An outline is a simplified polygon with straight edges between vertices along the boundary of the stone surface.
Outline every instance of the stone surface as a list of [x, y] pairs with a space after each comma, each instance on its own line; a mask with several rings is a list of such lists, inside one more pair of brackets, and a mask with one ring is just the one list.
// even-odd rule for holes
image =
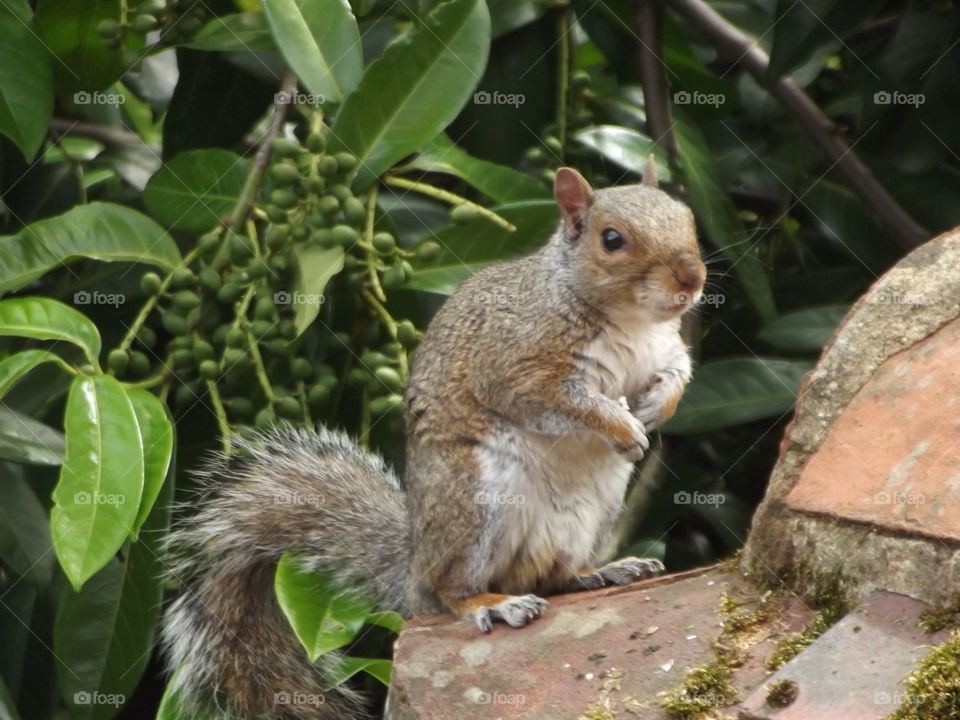
[[[960, 231], [954, 229], [913, 251], [875, 283], [850, 311], [804, 384], [765, 497], [754, 518], [741, 566], [749, 572], [787, 577], [800, 565], [816, 575], [841, 570], [856, 601], [864, 599], [874, 588], [903, 593], [934, 603], [960, 592], [960, 530], [951, 498], [956, 484], [956, 448], [950, 443], [950, 433], [959, 439], [956, 374], [956, 366], [957, 319], [960, 314]], [[880, 502], [885, 491], [892, 502]]]
[[[871, 595], [864, 604], [846, 616], [760, 686], [745, 701], [739, 710], [739, 720], [880, 720], [906, 701], [902, 681], [933, 646], [939, 645], [950, 636], [946, 631], [927, 636], [917, 628], [916, 622], [925, 605], [907, 596], [879, 591]], [[798, 692], [795, 700], [784, 708], [773, 708], [767, 703], [768, 687], [781, 680], [794, 681]]]
[[[397, 644], [386, 720], [526, 718], [532, 720], [577, 720], [594, 707], [607, 707], [634, 720], [667, 720], [657, 703], [657, 694], [677, 686], [687, 671], [714, 659], [711, 644], [721, 631], [719, 608], [721, 595], [747, 586], [743, 579], [715, 568], [637, 583], [627, 587], [553, 597], [545, 616], [523, 630], [499, 626], [489, 635], [480, 635], [471, 624], [446, 616], [425, 616], [409, 620]], [[797, 631], [811, 618], [801, 606], [753, 639], [758, 651], [750, 652], [734, 683], [743, 694], [765, 678], [764, 661], [782, 632]]]

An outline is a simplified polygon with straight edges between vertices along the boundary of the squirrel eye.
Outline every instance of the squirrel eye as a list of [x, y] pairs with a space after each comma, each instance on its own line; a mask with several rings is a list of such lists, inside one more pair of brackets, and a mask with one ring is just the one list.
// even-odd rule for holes
[[625, 243], [623, 236], [616, 230], [612, 228], [607, 228], [602, 231], [601, 236], [603, 248], [606, 252], [614, 252], [623, 248]]

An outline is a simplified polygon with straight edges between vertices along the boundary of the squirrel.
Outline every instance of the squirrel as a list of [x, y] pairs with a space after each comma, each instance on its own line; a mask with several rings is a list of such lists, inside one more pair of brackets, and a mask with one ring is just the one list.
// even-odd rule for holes
[[[559, 168], [553, 189], [562, 220], [545, 247], [527, 257], [482, 268], [462, 283], [433, 317], [417, 350], [405, 397], [407, 446], [405, 489], [380, 457], [359, 448], [340, 432], [280, 427], [235, 441], [237, 453], [213, 456], [197, 474], [207, 489], [198, 512], [182, 521], [168, 539], [169, 574], [186, 585], [165, 616], [161, 636], [173, 677], [171, 687], [185, 717], [214, 712], [229, 718], [342, 718], [362, 715], [362, 699], [343, 685], [326, 692], [323, 703], [277, 702], [277, 698], [318, 697], [338, 657], [330, 652], [312, 665], [277, 605], [272, 582], [281, 554], [293, 550], [305, 568], [322, 570], [339, 583], [377, 597], [379, 608], [410, 614], [447, 610], [489, 633], [495, 621], [520, 628], [545, 613], [547, 594], [625, 584], [663, 572], [661, 561], [630, 557], [605, 564], [633, 465], [648, 448], [648, 433], [672, 415], [691, 374], [690, 354], [680, 335], [680, 316], [695, 304], [706, 281], [691, 210], [659, 189], [651, 156], [641, 184], [594, 190], [575, 169]], [[298, 495], [323, 497], [317, 504], [276, 501]]]

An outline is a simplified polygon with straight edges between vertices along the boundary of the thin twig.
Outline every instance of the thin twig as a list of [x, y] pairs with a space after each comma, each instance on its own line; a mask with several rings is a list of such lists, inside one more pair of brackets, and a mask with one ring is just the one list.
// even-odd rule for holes
[[641, 0], [637, 8], [638, 59], [648, 135], [672, 156], [676, 155], [676, 145], [672, 129], [671, 110], [666, 79], [662, 48], [662, 14], [663, 8], [661, 0]]
[[704, 34], [720, 52], [734, 58], [792, 114], [795, 120], [820, 148], [825, 156], [845, 178], [850, 186], [874, 212], [902, 247], [912, 249], [929, 238], [930, 234], [908, 214], [876, 179], [870, 170], [838, 135], [834, 123], [790, 77], [768, 78], [769, 57], [754, 41], [729, 22], [702, 0], [667, 0], [671, 8]]
[[65, 135], [76, 135], [96, 140], [108, 146], [125, 145], [144, 145], [142, 139], [134, 133], [106, 126], [77, 121], [67, 118], [52, 118], [49, 127], [52, 138], [58, 139]]

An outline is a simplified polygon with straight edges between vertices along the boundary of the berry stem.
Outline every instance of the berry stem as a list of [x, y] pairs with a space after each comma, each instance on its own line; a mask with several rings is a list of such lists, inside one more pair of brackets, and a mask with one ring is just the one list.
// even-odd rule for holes
[[370, 280], [370, 286], [375, 297], [382, 302], [386, 302], [387, 298], [380, 282], [376, 260], [377, 253], [372, 244], [378, 186], [374, 183], [368, 192], [367, 199], [367, 211], [363, 247], [365, 251]]
[[504, 218], [487, 208], [456, 194], [429, 184], [394, 176], [386, 176], [382, 179], [386, 184], [419, 192], [455, 206], [460, 205], [466, 205], [471, 207], [479, 214], [483, 215], [493, 222], [511, 232], [515, 231], [516, 227]]
[[231, 430], [228, 422], [226, 413], [220, 393], [215, 381], [211, 380], [205, 380], [206, 384], [214, 409], [221, 435], [224, 455], [229, 455], [232, 449], [231, 436]]

